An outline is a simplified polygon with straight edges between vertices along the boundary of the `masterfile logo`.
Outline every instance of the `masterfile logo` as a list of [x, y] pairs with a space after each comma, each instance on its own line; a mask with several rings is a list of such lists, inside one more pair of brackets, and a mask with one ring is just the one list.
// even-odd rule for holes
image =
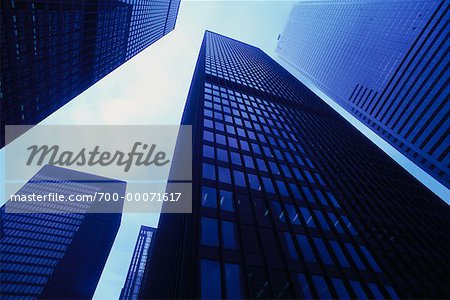
[[[42, 192], [32, 196], [27, 192], [22, 193], [20, 199], [26, 199], [21, 203], [36, 202], [40, 199], [44, 202], [70, 202], [74, 201], [85, 202], [104, 202], [104, 206], [100, 205], [96, 212], [108, 212], [108, 202], [125, 201], [124, 212], [159, 212], [163, 202], [168, 202], [168, 212], [191, 212], [192, 158], [192, 131], [191, 126], [166, 125], [162, 126], [124, 126], [114, 125], [78, 126], [38, 125], [31, 128], [24, 126], [7, 126], [6, 130], [8, 145], [5, 149], [5, 199], [11, 199], [27, 181], [46, 165], [63, 168], [116, 179], [127, 182], [127, 192], [123, 196], [113, 193], [84, 194], [77, 191], [56, 199], [47, 193], [55, 183], [45, 179], [31, 184], [38, 185]], [[72, 178], [71, 172], [61, 174], [60, 182], [71, 182], [80, 180]], [[175, 149], [180, 149], [174, 157]]]
[[148, 145], [140, 142], [135, 142], [131, 151], [125, 153], [121, 151], [117, 150], [113, 153], [108, 151], [100, 151], [100, 146], [96, 146], [90, 151], [83, 147], [79, 152], [75, 153], [71, 151], [62, 151], [58, 145], [49, 146], [47, 145], [33, 145], [27, 148], [31, 153], [25, 165], [30, 166], [33, 162], [40, 166], [44, 163], [52, 165], [66, 166], [70, 166], [74, 165], [81, 166], [87, 165], [92, 166], [96, 165], [107, 166], [114, 164], [124, 167], [124, 172], [129, 172], [132, 165], [141, 166], [163, 166], [169, 163], [170, 161], [164, 151], [156, 151], [157, 144]]

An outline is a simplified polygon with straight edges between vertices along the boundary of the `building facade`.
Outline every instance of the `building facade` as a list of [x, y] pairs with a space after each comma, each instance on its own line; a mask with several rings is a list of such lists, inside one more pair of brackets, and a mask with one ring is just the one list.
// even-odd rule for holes
[[121, 300], [135, 300], [139, 299], [139, 294], [144, 275], [146, 265], [151, 256], [152, 250], [152, 242], [156, 233], [156, 228], [145, 226], [141, 226], [140, 230], [126, 279], [124, 286], [122, 289], [120, 297]]
[[193, 200], [192, 214], [161, 214], [152, 257], [147, 265], [149, 276], [144, 285], [142, 298], [326, 298], [380, 298], [449, 297], [449, 265], [450, 238], [448, 234], [450, 223], [450, 207], [428, 190], [330, 107], [260, 49], [218, 34], [207, 31], [204, 37], [181, 123], [193, 127]]
[[[2, 299], [91, 299], [94, 293], [120, 225], [123, 200], [110, 204], [114, 206], [116, 213], [97, 213], [96, 202], [77, 202], [69, 203], [45, 202], [27, 203], [6, 203], [0, 210], [1, 235], [0, 240], [0, 294]], [[60, 195], [92, 195], [98, 192], [109, 192], [124, 196], [127, 183], [57, 167], [45, 166], [26, 184], [20, 189], [16, 195], [48, 194], [52, 193]]]
[[450, 155], [448, 150], [450, 123], [448, 119], [449, 107], [449, 98], [448, 79], [450, 75], [448, 65], [450, 1], [421, 0], [417, 1], [360, 1], [330, 0], [328, 1], [304, 1], [294, 6], [284, 32], [279, 38], [277, 53], [287, 62], [335, 101], [388, 142], [412, 161], [448, 188], [450, 188]]
[[131, 0], [73, 1], [69, 0], [49, 1], [45, 0], [33, 1], [2, 1], [1, 36], [1, 83], [0, 88], [1, 146], [5, 144], [4, 137], [5, 125], [35, 125], [125, 62], [174, 29], [180, 3], [180, 0]]

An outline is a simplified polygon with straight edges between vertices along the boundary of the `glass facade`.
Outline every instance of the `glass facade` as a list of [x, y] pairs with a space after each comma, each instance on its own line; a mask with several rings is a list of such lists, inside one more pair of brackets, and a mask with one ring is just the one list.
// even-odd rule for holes
[[1, 146], [5, 144], [4, 137], [5, 125], [35, 125], [132, 57], [174, 29], [180, 0], [133, 0], [73, 1], [67, 0], [51, 1], [47, 0], [29, 1], [8, 0], [1, 2], [1, 83], [0, 88]]
[[448, 25], [450, 1], [421, 0], [417, 1], [357, 1], [333, 0], [331, 1], [304, 1], [294, 6], [284, 32], [280, 35], [277, 50], [279, 56], [292, 66], [329, 96], [407, 157], [447, 187], [450, 187], [450, 157], [448, 146], [450, 141], [448, 116], [449, 98], [448, 80], [449, 74], [448, 59]]
[[141, 226], [141, 227], [131, 261], [126, 280], [119, 299], [123, 300], [127, 300], [138, 299], [141, 286], [144, 277], [145, 267], [147, 262], [151, 256], [152, 250], [152, 242], [154, 239], [154, 235], [156, 235], [156, 229], [151, 227], [145, 226]]
[[[76, 299], [87, 299], [92, 297], [105, 264], [120, 224], [121, 214], [105, 214], [89, 213], [94, 204], [90, 202], [72, 203], [76, 206], [76, 213], [71, 213], [72, 204], [51, 203], [54, 213], [35, 213], [43, 206], [27, 203], [28, 213], [14, 211], [18, 206], [3, 205], [0, 211], [1, 234], [0, 241], [0, 294], [2, 299], [31, 299], [46, 298], [63, 299], [67, 298]], [[42, 193], [42, 181], [47, 183], [49, 193], [68, 194], [75, 193], [92, 194], [106, 191], [100, 182], [109, 182], [108, 186], [120, 195], [124, 195], [126, 183], [92, 175], [73, 171], [57, 167], [45, 166], [26, 184], [19, 190], [18, 194]], [[77, 180], [69, 181], [60, 178], [77, 178]], [[83, 209], [86, 213], [77, 213]]]
[[450, 207], [424, 187], [368, 140], [325, 103], [261, 50], [238, 41], [207, 31], [200, 52], [181, 124], [192, 125], [194, 134], [193, 183], [193, 214], [161, 214], [152, 258], [147, 266], [150, 270], [145, 297], [152, 298], [359, 298], [382, 298], [448, 296], [448, 255], [450, 241], [446, 231], [450, 224]]

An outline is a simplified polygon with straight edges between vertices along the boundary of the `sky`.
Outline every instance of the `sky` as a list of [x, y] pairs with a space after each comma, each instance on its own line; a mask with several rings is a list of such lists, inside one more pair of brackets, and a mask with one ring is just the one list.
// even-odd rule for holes
[[[179, 125], [202, 39], [205, 30], [211, 30], [258, 47], [278, 61], [296, 76], [301, 76], [280, 61], [275, 52], [278, 35], [282, 32], [288, 17], [293, 1], [182, 1], [175, 30], [149, 47], [108, 75], [46, 119], [40, 124], [57, 125], [94, 125], [98, 124], [123, 125]], [[139, 230], [140, 225], [157, 226], [159, 214], [148, 214], [126, 213], [122, 216], [121, 225], [93, 299], [117, 299], [123, 286]], [[401, 155], [392, 147], [368, 129], [303, 78], [303, 82], [342, 115], [404, 167], [442, 198], [448, 190]], [[3, 149], [0, 153], [0, 159], [3, 159]]]

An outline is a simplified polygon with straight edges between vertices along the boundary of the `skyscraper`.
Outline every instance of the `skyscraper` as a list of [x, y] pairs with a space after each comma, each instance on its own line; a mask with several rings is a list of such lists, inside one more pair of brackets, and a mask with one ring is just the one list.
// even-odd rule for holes
[[121, 300], [125, 300], [138, 299], [141, 286], [144, 276], [145, 269], [147, 262], [151, 256], [152, 250], [152, 242], [156, 233], [156, 228], [145, 226], [141, 226], [141, 227], [136, 244], [126, 279], [124, 286], [122, 289], [120, 297]]
[[2, 10], [1, 27], [1, 83], [0, 88], [1, 146], [3, 146], [5, 125], [35, 125], [135, 55], [174, 29], [179, 7], [180, 0], [101, 0], [73, 1], [69, 0], [49, 1], [42, 0], [34, 1], [11, 1], [1, 1]]
[[450, 189], [450, 157], [448, 146], [450, 142], [449, 99], [448, 79], [450, 75], [448, 66], [449, 32], [448, 24], [450, 1], [423, 0], [419, 1], [361, 1], [332, 0], [328, 1], [304, 1], [294, 6], [284, 32], [280, 37], [277, 49], [278, 54], [331, 98], [420, 167]]
[[161, 214], [152, 257], [148, 264], [149, 276], [142, 298], [347, 298], [448, 297], [450, 265], [448, 259], [450, 248], [450, 207], [434, 195], [313, 93], [260, 49], [218, 34], [206, 31], [202, 44], [181, 123], [193, 127], [193, 205], [191, 214]]
[[[2, 299], [90, 299], [93, 295], [120, 225], [121, 213], [97, 213], [99, 202], [38, 202], [16, 203], [8, 202], [0, 210], [0, 220], [2, 231], [0, 242], [0, 294]], [[47, 195], [51, 193], [59, 195], [93, 195], [98, 192], [113, 193], [124, 196], [126, 183], [124, 182], [52, 166], [45, 166], [26, 184], [15, 195]], [[115, 211], [122, 211], [123, 200], [106, 204], [113, 206]], [[47, 212], [35, 213], [43, 209]]]

